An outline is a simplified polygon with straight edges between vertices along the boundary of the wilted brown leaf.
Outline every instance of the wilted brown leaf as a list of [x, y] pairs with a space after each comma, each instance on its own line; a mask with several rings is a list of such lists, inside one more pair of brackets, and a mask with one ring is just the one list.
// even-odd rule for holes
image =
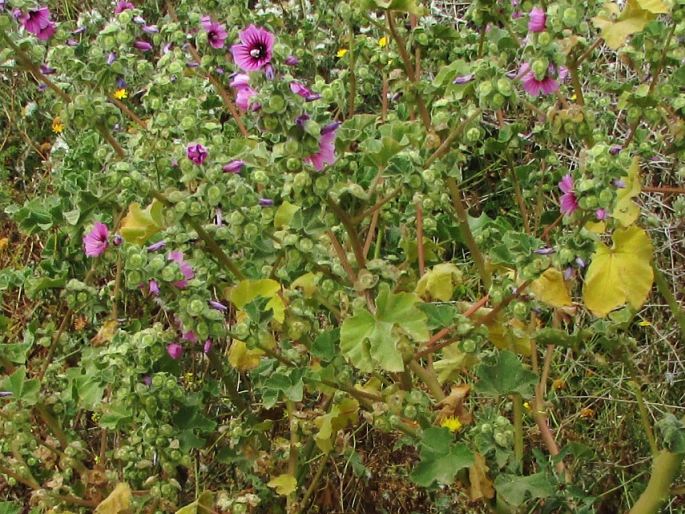
[[489, 469], [486, 464], [484, 458], [481, 454], [476, 452], [474, 455], [474, 464], [469, 467], [469, 474], [470, 488], [469, 495], [471, 500], [474, 501], [482, 499], [492, 499], [494, 496], [494, 489], [492, 481], [488, 477], [487, 473]]
[[438, 423], [443, 420], [450, 417], [457, 417], [461, 423], [465, 425], [471, 423], [473, 418], [471, 413], [466, 410], [464, 403], [470, 391], [471, 387], [469, 384], [453, 385], [450, 394], [444, 399], [438, 403], [440, 410], [437, 416]]

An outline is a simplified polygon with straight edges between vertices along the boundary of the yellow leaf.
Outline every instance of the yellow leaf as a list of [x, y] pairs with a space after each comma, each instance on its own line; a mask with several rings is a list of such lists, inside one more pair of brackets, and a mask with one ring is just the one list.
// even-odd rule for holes
[[251, 302], [258, 297], [262, 297], [269, 298], [275, 295], [280, 289], [280, 285], [277, 281], [270, 279], [259, 279], [255, 280], [249, 279], [241, 281], [232, 288], [228, 298], [237, 308], [241, 309], [247, 304]]
[[119, 514], [126, 511], [130, 508], [131, 496], [132, 498], [131, 489], [127, 483], [119, 483], [105, 500], [102, 501], [95, 509], [94, 514]]
[[650, 12], [654, 14], [667, 14], [670, 10], [668, 5], [661, 0], [637, 0], [637, 2], [641, 8]]
[[455, 287], [461, 284], [463, 275], [461, 271], [452, 263], [443, 263], [435, 266], [429, 271], [424, 274], [418, 282], [416, 288], [416, 293], [425, 298], [439, 300], [445, 302], [451, 300]]
[[144, 211], [138, 203], [133, 203], [129, 206], [128, 213], [121, 222], [120, 231], [123, 238], [128, 242], [141, 245], [152, 236], [161, 230], [163, 225], [162, 206], [157, 200], [154, 200]]
[[[618, 6], [614, 3], [604, 4], [607, 11], [607, 16], [599, 16], [592, 19], [594, 25], [601, 30], [603, 38], [609, 47], [616, 50], [622, 46], [630, 35], [642, 31], [649, 21], [656, 17], [648, 10], [641, 7], [639, 0], [627, 0], [626, 6], [619, 16], [614, 19], [615, 14], [618, 12]], [[650, 0], [645, 0], [645, 2], [650, 2]]]
[[343, 398], [340, 402], [332, 407], [330, 412], [315, 419], [315, 423], [319, 430], [314, 438], [316, 444], [322, 451], [327, 452], [333, 448], [333, 444], [332, 440], [339, 430], [357, 422], [357, 417], [359, 408], [359, 404], [357, 400], [349, 398]]
[[645, 231], [635, 226], [624, 229], [617, 229], [613, 236], [613, 245], [611, 249], [599, 241], [585, 277], [583, 296], [586, 307], [596, 316], [603, 317], [614, 309], [628, 303], [635, 309], [641, 307], [646, 300], [653, 282], [653, 273], [651, 262], [653, 249], [649, 237]]
[[567, 288], [562, 272], [554, 268], [548, 268], [540, 277], [532, 282], [530, 287], [532, 292], [538, 300], [553, 307], [561, 307], [571, 305], [572, 301]]
[[9, 239], [5, 237], [6, 238], [0, 238], [0, 251], [1, 251], [8, 247], [8, 245]]
[[117, 319], [111, 320], [111, 319], [104, 322], [102, 326], [99, 330], [97, 334], [91, 339], [91, 344], [94, 346], [100, 346], [111, 341], [117, 330], [118, 324]]
[[633, 160], [627, 176], [623, 180], [625, 183], [625, 187], [618, 190], [617, 197], [617, 201], [612, 215], [624, 228], [631, 225], [639, 218], [640, 209], [632, 199], [640, 194], [641, 188], [639, 177], [639, 158], [635, 157]]
[[228, 357], [229, 364], [235, 369], [241, 372], [244, 372], [253, 369], [257, 367], [264, 352], [258, 349], [248, 349], [246, 344], [242, 341], [234, 340], [229, 350]]
[[322, 274], [318, 273], [309, 272], [297, 278], [291, 285], [292, 288], [301, 288], [306, 298], [311, 298], [315, 294], [318, 282]]
[[267, 303], [265, 307], [267, 309], [272, 309], [274, 319], [279, 323], [283, 323], [285, 318], [285, 305], [283, 300], [279, 295], [274, 295]]
[[585, 223], [584, 228], [592, 233], [599, 234], [603, 233], [606, 229], [606, 224], [604, 221], [592, 222], [594, 221], [589, 221]]
[[278, 495], [286, 496], [290, 495], [296, 490], [297, 486], [297, 480], [293, 475], [289, 474], [282, 474], [270, 480], [267, 485], [276, 491]]

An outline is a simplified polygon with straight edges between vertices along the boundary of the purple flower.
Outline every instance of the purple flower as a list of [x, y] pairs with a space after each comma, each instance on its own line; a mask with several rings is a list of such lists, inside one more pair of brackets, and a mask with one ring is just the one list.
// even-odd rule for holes
[[605, 209], [601, 208], [600, 208], [595, 211], [595, 213], [596, 219], [601, 221], [606, 219], [607, 217], [607, 213]]
[[151, 34], [157, 33], [159, 32], [159, 28], [155, 25], [143, 25], [142, 29], [144, 33]]
[[154, 280], [150, 280], [148, 283], [148, 291], [150, 295], [155, 296], [159, 296], [160, 291], [158, 283]]
[[116, 87], [119, 89], [125, 89], [127, 86], [127, 84], [124, 78], [122, 77], [118, 77], [115, 82]]
[[67, 45], [73, 47], [77, 46], [78, 45], [78, 41], [77, 40], [73, 38], [69, 38], [66, 42]]
[[115, 246], [119, 246], [123, 244], [123, 237], [119, 234], [117, 234], [113, 237], [113, 241], [112, 241]]
[[39, 68], [40, 68], [41, 73], [45, 75], [50, 75], [55, 73], [56, 69], [49, 66], [45, 64], [41, 64]]
[[167, 352], [170, 357], [175, 360], [177, 360], [181, 357], [183, 353], [183, 346], [177, 343], [171, 343], [167, 345]]
[[546, 15], [545, 10], [539, 7], [535, 7], [530, 11], [529, 15], [528, 30], [533, 33], [539, 33], [545, 31], [546, 21]]
[[232, 173], [236, 174], [240, 172], [245, 166], [245, 162], [241, 160], [234, 160], [222, 166], [222, 170], [227, 173]]
[[275, 36], [264, 28], [251, 25], [238, 33], [241, 43], [232, 45], [231, 50], [235, 63], [241, 68], [246, 71], [256, 71], [260, 69], [271, 61], [273, 48], [275, 41]]
[[103, 254], [108, 247], [108, 243], [109, 231], [107, 226], [100, 222], [96, 222], [93, 226], [92, 230], [88, 234], [84, 235], [83, 240], [84, 250], [87, 257], [97, 257]]
[[274, 201], [272, 199], [266, 198], [260, 198], [258, 202], [260, 206], [265, 207], [273, 206], [274, 205]]
[[151, 376], [147, 375], [146, 375], [142, 377], [142, 381], [145, 385], [150, 386], [152, 385], [152, 380]]
[[517, 75], [522, 82], [523, 87], [526, 92], [532, 96], [537, 96], [540, 94], [554, 94], [559, 88], [559, 83], [554, 77], [555, 74], [557, 79], [564, 81], [568, 74], [568, 70], [562, 66], [557, 69], [554, 65], [550, 65], [546, 76], [540, 80], [536, 77], [528, 63], [524, 63], [521, 67]]
[[220, 226], [223, 224], [223, 214], [221, 209], [217, 208], [215, 211], [215, 225]]
[[228, 307], [220, 302], [214, 300], [210, 300], [209, 302], [210, 306], [214, 309], [222, 312], [226, 312], [228, 308], [226, 308]]
[[457, 84], [462, 85], [460, 84], [465, 84], [472, 81], [474, 78], [474, 74], [468, 74], [466, 75], [458, 76], [453, 80], [453, 84]]
[[249, 76], [245, 74], [236, 74], [230, 84], [230, 86], [236, 90], [236, 104], [241, 111], [246, 111], [249, 109], [251, 98], [257, 94], [255, 90], [250, 87], [249, 82]]
[[72, 33], [73, 35], [77, 35], [82, 33], [86, 31], [86, 26], [80, 26], [73, 30]]
[[199, 67], [199, 63], [196, 61], [191, 61], [186, 63], [186, 66], [190, 68], [195, 68]]
[[586, 267], [586, 264], [585, 260], [580, 257], [576, 257], [575, 262], [578, 267], [582, 269]]
[[564, 279], [567, 280], [571, 280], [573, 277], [575, 273], [575, 271], [572, 267], [568, 266], [569, 267], [566, 267], [563, 273]]
[[37, 86], [38, 91], [42, 93], [43, 92], [47, 89], [47, 84], [45, 83], [39, 83]]
[[543, 255], [549, 255], [555, 252], [554, 248], [548, 247], [544, 247], [539, 249], [534, 250], [535, 255], [536, 254]]
[[224, 47], [225, 40], [228, 35], [224, 26], [218, 22], [213, 20], [208, 16], [203, 16], [201, 20], [202, 25], [207, 34], [208, 41], [211, 46], [216, 49], [219, 49]]
[[27, 31], [35, 35], [39, 39], [43, 41], [50, 40], [56, 29], [55, 23], [50, 20], [50, 12], [48, 7], [40, 7], [39, 9], [33, 10], [29, 10], [25, 13], [22, 13], [19, 20]]
[[119, 14], [124, 11], [129, 9], [133, 9], [136, 7], [131, 2], [123, 0], [121, 0], [117, 2], [117, 3], [114, 10], [114, 15]]
[[134, 23], [141, 25], [143, 25], [145, 24], [145, 20], [142, 16], [138, 15], [135, 15], [133, 19]]
[[292, 55], [288, 55], [284, 61], [284, 63], [288, 66], [297, 66], [300, 62], [300, 61], [296, 56]]
[[207, 354], [211, 351], [213, 344], [211, 340], [212, 339], [207, 339], [204, 344], [203, 347], [203, 351], [206, 355]]
[[263, 69], [267, 80], [273, 80], [275, 76], [275, 72], [273, 67], [270, 63], [265, 65]]
[[609, 150], [610, 154], [615, 156], [616, 155], [622, 150], [622, 147], [623, 146], [615, 144], [617, 145], [612, 145]]
[[616, 188], [621, 189], [625, 188], [626, 186], [625, 181], [622, 179], [615, 179], [613, 182], [613, 184]]
[[181, 336], [183, 340], [185, 340], [189, 342], [197, 342], [197, 336], [192, 330], [188, 330], [188, 331], [183, 332], [182, 336]]
[[139, 50], [145, 52], [152, 51], [153, 47], [149, 42], [142, 40], [138, 40], [134, 42], [134, 47]]
[[303, 84], [299, 82], [294, 81], [290, 83], [290, 88], [292, 92], [302, 97], [308, 102], [316, 100], [322, 97], [321, 95], [313, 92]]
[[566, 174], [558, 184], [563, 194], [560, 199], [560, 211], [565, 215], [572, 215], [578, 208], [578, 201], [573, 190], [574, 186], [573, 180], [571, 174]]
[[186, 150], [186, 154], [189, 160], [198, 165], [202, 165], [205, 161], [208, 155], [206, 148], [202, 144], [196, 143], [198, 144], [190, 144]]
[[188, 281], [194, 278], [194, 272], [191, 266], [184, 260], [183, 253], [179, 251], [169, 252], [168, 260], [176, 262], [179, 266], [181, 272], [184, 278], [174, 283], [175, 286], [180, 289], [187, 287]]
[[335, 161], [335, 144], [336, 132], [341, 123], [339, 122], [334, 122], [321, 129], [321, 135], [319, 141], [319, 152], [305, 158], [304, 161], [312, 165], [318, 171], [323, 171], [326, 165], [332, 165]]
[[117, 54], [114, 52], [110, 52], [108, 55], [106, 63], [109, 65], [113, 64], [116, 60], [117, 58]]
[[173, 46], [173, 43], [169, 42], [170, 43], [167, 43], [163, 46], [162, 51], [163, 55], [165, 55], [170, 51], [172, 46]]
[[166, 244], [164, 240], [161, 240], [148, 246], [147, 249], [148, 252], [154, 252], [165, 248]]

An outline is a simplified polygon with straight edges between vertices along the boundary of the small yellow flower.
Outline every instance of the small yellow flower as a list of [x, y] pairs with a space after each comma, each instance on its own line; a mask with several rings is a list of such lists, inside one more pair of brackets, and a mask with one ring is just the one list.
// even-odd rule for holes
[[638, 323], [639, 326], [644, 327], [651, 326], [652, 324], [650, 321], [644, 320]]
[[531, 406], [529, 402], [525, 402], [524, 401], [523, 406], [526, 411], [531, 411]]
[[588, 419], [593, 417], [594, 416], [594, 412], [592, 409], [588, 408], [582, 408], [579, 413], [581, 418]]
[[64, 125], [61, 120], [60, 117], [55, 117], [52, 122], [52, 131], [56, 134], [62, 133], [64, 129]]
[[349, 51], [345, 48], [341, 48], [337, 51], [336, 56], [336, 57], [341, 58], [345, 56], [348, 52]]
[[559, 390], [564, 389], [565, 385], [566, 385], [564, 380], [560, 378], [558, 378], [554, 380], [552, 385], [554, 390]]
[[572, 94], [570, 98], [572, 101], [576, 101], [577, 97], [578, 96], [574, 93], [575, 94]]
[[121, 100], [127, 98], [128, 96], [126, 89], [122, 88], [116, 90], [113, 94], [114, 98]]
[[382, 36], [378, 41], [379, 46], [382, 47], [386, 47], [388, 43], [388, 40], [387, 36]]
[[458, 432], [462, 427], [462, 422], [457, 418], [452, 416], [446, 418], [441, 421], [440, 426], [446, 428], [450, 431], [454, 433]]

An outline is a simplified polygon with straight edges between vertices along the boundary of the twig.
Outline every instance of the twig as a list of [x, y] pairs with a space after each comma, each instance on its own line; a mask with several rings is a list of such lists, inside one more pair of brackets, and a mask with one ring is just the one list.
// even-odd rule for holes
[[426, 161], [424, 165], [424, 169], [429, 168], [432, 163], [437, 159], [441, 157], [447, 152], [454, 141], [471, 121], [481, 114], [481, 109], [476, 109], [473, 113], [455, 127], [452, 130], [446, 139], [442, 143]]
[[356, 230], [353, 219], [331, 198], [327, 196], [326, 200], [327, 204], [343, 224], [349, 238], [357, 262], [357, 266], [360, 270], [365, 267], [365, 255]]
[[423, 276], [425, 272], [425, 261], [424, 246], [423, 223], [423, 210], [422, 206], [421, 201], [416, 201], [416, 212], [417, 234], [417, 251], [418, 257], [419, 277]]

